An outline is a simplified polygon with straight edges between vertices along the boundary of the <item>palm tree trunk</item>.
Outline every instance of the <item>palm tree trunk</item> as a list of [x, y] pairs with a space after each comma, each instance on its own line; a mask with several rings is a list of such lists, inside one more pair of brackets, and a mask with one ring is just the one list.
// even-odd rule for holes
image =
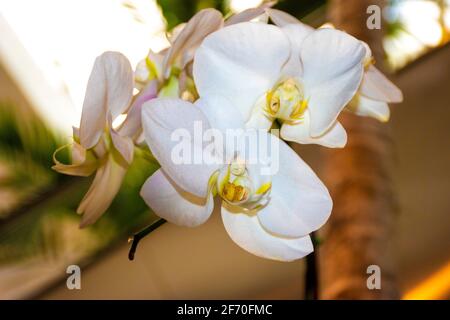
[[[389, 173], [390, 163], [392, 159], [390, 147], [392, 143], [388, 126], [372, 119], [359, 117], [345, 112], [339, 117], [348, 134], [348, 145], [342, 150], [324, 149], [322, 178], [329, 189], [334, 202], [333, 212], [329, 221], [322, 231], [323, 242], [319, 250], [320, 298], [327, 299], [395, 299], [399, 297], [392, 265], [387, 253], [396, 211], [396, 204]], [[329, 19], [336, 27], [345, 31], [368, 43], [378, 61], [382, 61], [381, 30], [370, 30], [366, 27], [367, 7], [373, 4], [382, 5], [382, 1], [372, 0], [330, 0], [328, 6]], [[368, 273], [367, 268], [371, 265], [378, 265], [381, 270], [381, 289], [369, 290], [367, 286]]]

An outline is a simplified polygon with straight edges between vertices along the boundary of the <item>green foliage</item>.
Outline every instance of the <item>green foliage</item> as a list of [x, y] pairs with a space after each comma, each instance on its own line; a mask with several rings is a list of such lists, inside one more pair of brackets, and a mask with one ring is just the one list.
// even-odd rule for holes
[[167, 29], [170, 30], [177, 25], [181, 23], [187, 22], [195, 13], [202, 9], [207, 8], [215, 8], [222, 11], [225, 9], [224, 0], [159, 0], [157, 1], [161, 8], [168, 25]]
[[276, 8], [284, 11], [300, 19], [302, 18], [316, 9], [326, 4], [327, 0], [279, 0], [275, 7]]
[[[7, 217], [9, 211], [14, 210], [18, 207], [25, 204], [31, 199], [35, 198], [41, 191], [51, 187], [55, 182], [65, 180], [49, 169], [52, 163], [52, 154], [54, 149], [60, 144], [62, 140], [57, 138], [31, 110], [25, 110], [21, 107], [6, 103], [0, 103], [0, 195], [4, 195], [0, 204], [0, 217]], [[67, 154], [62, 154], [63, 158], [67, 158]]]
[[397, 37], [403, 30], [403, 33], [406, 29], [404, 25], [401, 21], [395, 21], [387, 24], [386, 32], [386, 36], [391, 37]]
[[[66, 142], [59, 138], [30, 110], [21, 110], [14, 105], [2, 103], [0, 107], [0, 196], [14, 200], [14, 205], [4, 208], [0, 207], [0, 268], [32, 262], [42, 265], [67, 259], [75, 263], [96, 254], [117, 241], [125, 241], [129, 235], [155, 219], [138, 193], [144, 182], [158, 167], [154, 162], [148, 161], [146, 152], [142, 151], [136, 153], [134, 160], [126, 175], [121, 189], [108, 210], [97, 223], [80, 231], [78, 226], [81, 217], [75, 213], [79, 203], [87, 191], [93, 178], [78, 178], [61, 175], [51, 170], [53, 151]], [[57, 157], [67, 162], [69, 157], [66, 152]]]
[[[32, 110], [24, 110], [8, 103], [0, 103], [0, 149], [2, 153], [13, 152], [22, 154], [43, 167], [48, 167], [52, 165], [52, 154], [56, 147], [62, 143], [62, 139], [58, 137], [50, 130], [46, 126]], [[61, 155], [67, 158], [67, 155]]]

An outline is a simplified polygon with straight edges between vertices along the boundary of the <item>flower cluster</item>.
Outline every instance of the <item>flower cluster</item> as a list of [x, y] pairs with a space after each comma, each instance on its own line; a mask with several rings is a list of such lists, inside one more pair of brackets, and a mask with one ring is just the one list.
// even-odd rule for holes
[[[332, 202], [327, 189], [311, 169], [286, 143], [315, 144], [333, 148], [343, 148], [347, 140], [346, 131], [336, 118], [344, 110], [386, 121], [389, 117], [388, 103], [402, 101], [401, 91], [374, 67], [369, 46], [342, 31], [331, 28], [312, 29], [286, 13], [271, 8], [268, 4], [243, 12], [225, 20], [218, 11], [211, 9], [201, 11], [186, 24], [175, 28], [169, 39], [172, 46], [158, 53], [151, 52], [137, 65], [134, 75], [128, 60], [119, 53], [107, 52], [97, 58], [88, 85], [79, 129], [74, 129], [74, 141], [72, 145], [72, 164], [62, 164], [55, 158], [55, 170], [65, 174], [87, 176], [96, 172], [92, 185], [78, 208], [78, 213], [83, 213], [82, 226], [95, 222], [108, 207], [119, 189], [127, 168], [131, 165], [136, 148], [148, 148], [161, 167], [143, 185], [141, 195], [151, 209], [162, 218], [179, 225], [193, 227], [205, 222], [219, 203], [225, 228], [233, 241], [246, 250], [261, 257], [284, 261], [300, 259], [314, 250], [309, 234], [322, 226], [331, 214]], [[174, 161], [174, 153], [179, 152], [180, 136], [184, 136], [182, 155], [201, 156], [202, 161]], [[216, 130], [208, 139], [196, 139], [198, 127]], [[121, 114], [127, 115], [122, 125], [114, 126], [114, 119]], [[233, 139], [228, 139], [230, 129], [234, 132]], [[133, 88], [140, 92], [133, 97]]]

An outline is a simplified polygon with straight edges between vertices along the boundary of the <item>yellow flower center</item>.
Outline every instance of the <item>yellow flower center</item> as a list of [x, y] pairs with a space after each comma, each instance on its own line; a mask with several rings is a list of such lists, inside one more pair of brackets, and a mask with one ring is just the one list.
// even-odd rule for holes
[[238, 203], [247, 200], [249, 195], [249, 190], [245, 187], [236, 183], [234, 180], [231, 184], [231, 182], [226, 182], [223, 189], [222, 194], [221, 194], [223, 198], [229, 202], [234, 203]]
[[254, 209], [263, 204], [263, 198], [268, 198], [271, 187], [271, 182], [267, 181], [259, 185], [255, 186], [247, 168], [245, 163], [237, 159], [230, 164], [224, 167], [219, 173], [217, 179], [217, 189], [218, 193], [222, 198], [223, 200], [232, 205], [248, 209]]
[[297, 122], [302, 120], [304, 112], [307, 110], [308, 102], [304, 96], [302, 86], [295, 79], [289, 79], [280, 83], [266, 94], [266, 102], [265, 111], [268, 116], [288, 122]]

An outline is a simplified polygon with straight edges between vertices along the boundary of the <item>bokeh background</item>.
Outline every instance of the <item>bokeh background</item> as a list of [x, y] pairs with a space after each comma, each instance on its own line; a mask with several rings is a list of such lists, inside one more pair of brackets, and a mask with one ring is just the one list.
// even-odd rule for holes
[[[204, 7], [215, 7], [227, 15], [261, 4], [261, 0], [0, 0], [0, 299], [117, 299], [212, 298], [305, 299], [306, 260], [289, 263], [267, 261], [248, 254], [235, 245], [227, 235], [217, 213], [202, 227], [190, 229], [163, 224], [141, 242], [135, 261], [127, 261], [128, 237], [157, 219], [138, 196], [141, 185], [155, 169], [144, 160], [137, 157], [117, 197], [106, 214], [93, 226], [80, 230], [76, 208], [91, 180], [59, 175], [51, 170], [53, 150], [70, 141], [71, 126], [78, 124], [87, 80], [95, 57], [105, 50], [122, 51], [134, 65], [145, 56], [150, 48], [156, 52], [168, 45], [166, 33]], [[391, 106], [391, 122], [381, 127], [388, 135], [388, 152], [383, 153], [388, 167], [389, 192], [395, 208], [383, 246], [383, 260], [389, 267], [389, 282], [395, 282], [398, 297], [408, 299], [448, 299], [450, 295], [450, 147], [450, 0], [394, 0], [384, 2], [382, 36], [375, 50], [383, 52], [376, 62], [402, 90], [405, 98], [403, 103]], [[338, 5], [341, 11], [365, 16], [366, 12], [352, 12], [351, 1], [283, 0], [275, 6], [316, 27], [329, 22]], [[296, 149], [327, 183], [332, 168], [323, 166], [327, 154], [318, 147], [305, 146]], [[72, 263], [82, 266], [82, 290], [68, 290], [66, 286], [66, 267]], [[353, 262], [343, 259], [328, 266], [345, 265]], [[318, 253], [327, 239], [319, 235]], [[327, 268], [327, 259], [323, 256], [318, 269]]]

